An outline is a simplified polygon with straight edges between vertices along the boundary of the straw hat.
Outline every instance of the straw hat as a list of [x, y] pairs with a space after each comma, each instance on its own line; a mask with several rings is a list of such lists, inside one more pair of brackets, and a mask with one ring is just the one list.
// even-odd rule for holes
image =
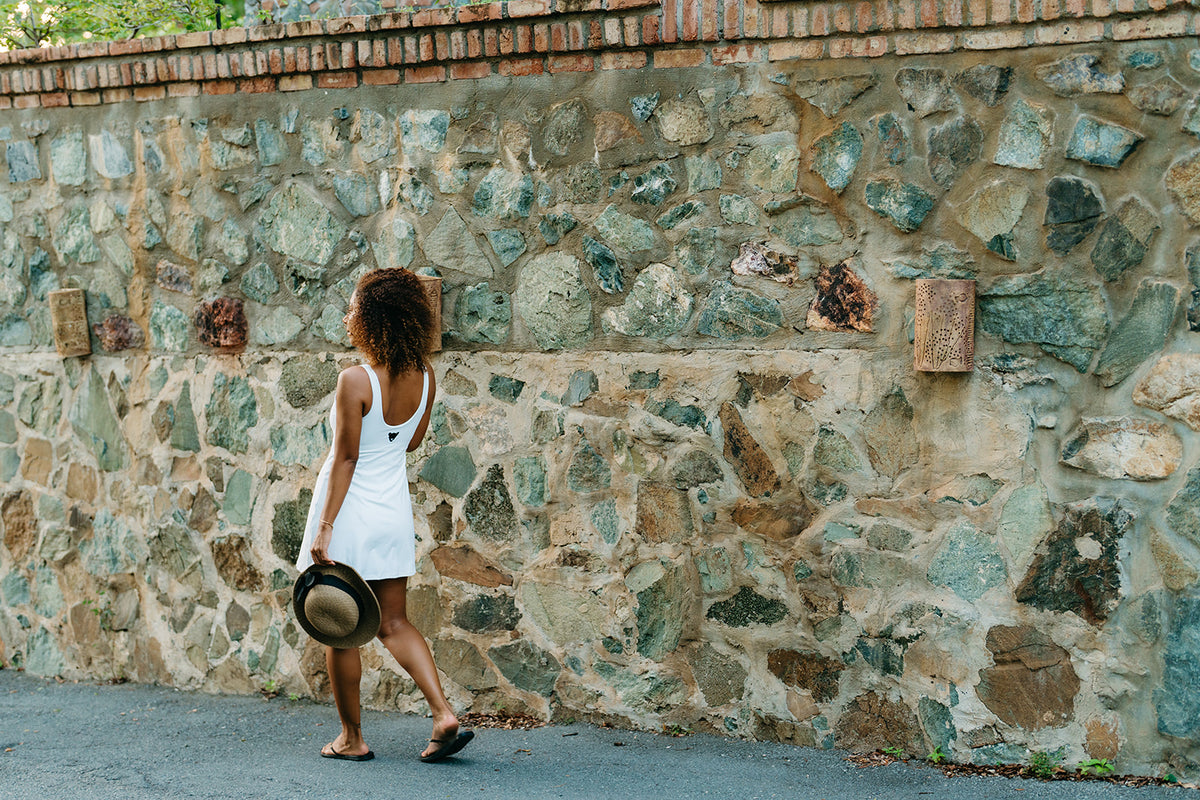
[[314, 639], [323, 644], [340, 649], [355, 648], [367, 643], [377, 635], [380, 625], [381, 613], [378, 601], [368, 584], [348, 565], [336, 562], [331, 565], [313, 564], [297, 578], [293, 593], [295, 614], [302, 628]]

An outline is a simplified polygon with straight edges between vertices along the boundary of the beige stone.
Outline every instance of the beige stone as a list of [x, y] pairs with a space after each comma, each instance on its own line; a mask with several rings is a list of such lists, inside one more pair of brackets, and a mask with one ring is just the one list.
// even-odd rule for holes
[[1067, 437], [1061, 453], [1061, 463], [1102, 477], [1115, 479], [1154, 480], [1168, 477], [1176, 471], [1182, 458], [1182, 440], [1166, 423], [1134, 418], [1115, 419], [1084, 419]]
[[1150, 541], [1151, 550], [1159, 569], [1164, 586], [1173, 591], [1181, 591], [1196, 581], [1200, 574], [1179, 552], [1161, 532], [1156, 531], [1152, 535]]
[[628, 117], [618, 112], [604, 111], [597, 114], [594, 120], [595, 130], [595, 148], [597, 152], [604, 152], [613, 148], [626, 141], [632, 140], [638, 142], [643, 141], [643, 137]]
[[538, 581], [527, 578], [520, 583], [517, 592], [518, 603], [528, 618], [554, 642], [560, 645], [599, 640], [605, 635], [610, 612], [593, 593], [585, 589], [570, 587], [557, 583]]
[[439, 547], [431, 553], [431, 558], [439, 573], [446, 577], [490, 588], [513, 584], [512, 576], [466, 545]]
[[0, 516], [4, 524], [4, 543], [15, 563], [23, 563], [37, 541], [37, 525], [32, 497], [29, 492], [22, 491], [6, 495], [0, 503]]
[[1105, 719], [1097, 717], [1089, 720], [1085, 725], [1086, 731], [1085, 750], [1091, 758], [1112, 760], [1118, 757], [1120, 747], [1119, 726], [1116, 719]]
[[820, 707], [813, 700], [811, 694], [806, 691], [788, 690], [786, 698], [787, 707], [797, 721], [805, 721], [820, 714]]
[[43, 485], [47, 485], [53, 464], [53, 456], [52, 445], [48, 440], [31, 438], [26, 443], [24, 456], [21, 463], [21, 474], [26, 480]]
[[1159, 411], [1172, 418], [1181, 420], [1194, 430], [1200, 430], [1200, 354], [1176, 353], [1163, 356], [1145, 377], [1140, 380], [1134, 388], [1132, 397], [1136, 404]]
[[77, 462], [71, 462], [68, 466], [66, 491], [69, 498], [91, 503], [95, 499], [97, 488], [97, 475], [96, 470]]
[[1005, 723], [1031, 730], [1049, 727], [1058, 727], [1071, 720], [1074, 713], [1074, 700], [1079, 687], [1079, 681], [1066, 650], [1053, 642], [1049, 637], [1030, 626], [995, 626], [988, 631], [987, 646], [992, 653], [995, 666], [981, 670], [977, 694], [984, 704]]
[[1182, 212], [1194, 226], [1200, 226], [1200, 155], [1193, 154], [1172, 164], [1165, 175], [1165, 184], [1177, 201]]

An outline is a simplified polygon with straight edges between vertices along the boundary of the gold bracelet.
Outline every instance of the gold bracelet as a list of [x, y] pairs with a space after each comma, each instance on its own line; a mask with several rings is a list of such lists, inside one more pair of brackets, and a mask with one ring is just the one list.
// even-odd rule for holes
[[321, 524], [330, 525], [328, 526], [333, 527], [333, 522], [326, 520], [322, 518], [320, 521]]

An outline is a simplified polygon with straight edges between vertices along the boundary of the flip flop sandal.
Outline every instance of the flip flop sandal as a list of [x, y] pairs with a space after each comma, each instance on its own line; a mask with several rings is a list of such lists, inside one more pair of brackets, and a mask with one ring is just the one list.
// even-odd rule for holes
[[375, 755], [370, 749], [366, 753], [359, 755], [347, 754], [338, 752], [331, 743], [328, 745], [329, 751], [327, 752], [323, 749], [320, 754], [325, 758], [359, 762], [368, 761], [374, 759]]
[[420, 757], [420, 761], [428, 763], [435, 762], [455, 754], [463, 749], [474, 737], [474, 732], [470, 730], [461, 731], [452, 739], [431, 739], [430, 742], [440, 746], [432, 753]]

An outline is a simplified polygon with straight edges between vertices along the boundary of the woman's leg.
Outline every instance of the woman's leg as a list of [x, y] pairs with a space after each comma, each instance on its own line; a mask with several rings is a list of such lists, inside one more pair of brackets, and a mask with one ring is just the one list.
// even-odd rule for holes
[[[433, 739], [443, 741], [455, 736], [460, 725], [445, 696], [431, 652], [422, 634], [411, 624], [406, 615], [406, 577], [370, 582], [381, 605], [381, 625], [378, 637], [400, 665], [414, 680], [426, 699], [433, 718]], [[437, 749], [437, 745], [430, 744], [421, 755], [427, 755]]]
[[342, 733], [324, 748], [324, 752], [333, 752], [343, 755], [363, 755], [369, 750], [362, 736], [361, 728], [360, 699], [361, 663], [359, 649], [341, 649], [326, 647], [326, 656], [332, 691], [342, 727]]

